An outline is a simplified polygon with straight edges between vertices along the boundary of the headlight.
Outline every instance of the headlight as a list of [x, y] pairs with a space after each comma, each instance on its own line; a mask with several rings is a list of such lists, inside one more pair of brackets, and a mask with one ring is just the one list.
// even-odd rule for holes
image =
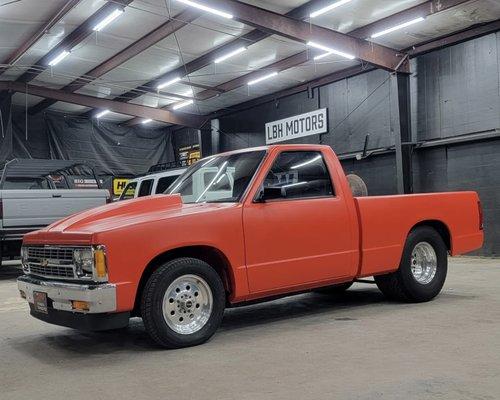
[[22, 267], [24, 272], [29, 272], [28, 257], [28, 250], [26, 247], [22, 246], [21, 249], [21, 259]]
[[94, 247], [75, 249], [73, 253], [73, 258], [77, 275], [81, 278], [91, 279], [98, 282], [107, 281], [108, 277], [107, 272], [106, 257], [105, 246], [92, 246]]

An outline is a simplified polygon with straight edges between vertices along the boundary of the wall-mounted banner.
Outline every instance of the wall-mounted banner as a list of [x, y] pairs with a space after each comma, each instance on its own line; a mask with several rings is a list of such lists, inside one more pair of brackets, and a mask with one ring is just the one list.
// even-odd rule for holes
[[270, 144], [307, 136], [325, 133], [328, 131], [327, 109], [325, 108], [303, 114], [280, 120], [272, 122], [266, 123], [265, 127], [266, 135], [266, 144]]

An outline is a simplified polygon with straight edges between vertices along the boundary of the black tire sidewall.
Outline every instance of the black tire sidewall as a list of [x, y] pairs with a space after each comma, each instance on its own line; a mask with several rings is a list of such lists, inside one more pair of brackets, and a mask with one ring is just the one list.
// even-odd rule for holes
[[[429, 227], [421, 227], [415, 229], [410, 233], [406, 242], [400, 266], [398, 273], [403, 284], [403, 288], [405, 293], [411, 300], [419, 302], [430, 300], [439, 294], [444, 284], [447, 273], [447, 248], [442, 238], [437, 231]], [[411, 261], [412, 253], [416, 245], [421, 242], [427, 242], [432, 246], [436, 254], [437, 260], [437, 266], [436, 273], [432, 281], [427, 284], [421, 284], [415, 279], [411, 271]]]
[[[198, 259], [186, 258], [169, 261], [161, 267], [155, 272], [158, 276], [149, 278], [156, 280], [154, 287], [144, 291], [144, 296], [151, 296], [150, 311], [149, 315], [151, 320], [145, 322], [146, 328], [153, 328], [155, 332], [150, 332], [155, 340], [165, 347], [174, 348], [193, 346], [203, 343], [213, 335], [220, 325], [223, 316], [225, 305], [225, 291], [221, 280], [217, 272], [206, 263]], [[209, 319], [203, 328], [192, 334], [186, 335], [180, 334], [171, 329], [165, 320], [163, 313], [163, 302], [164, 296], [170, 284], [176, 279], [181, 276], [190, 274], [199, 276], [205, 280], [211, 289], [213, 301], [212, 311]]]

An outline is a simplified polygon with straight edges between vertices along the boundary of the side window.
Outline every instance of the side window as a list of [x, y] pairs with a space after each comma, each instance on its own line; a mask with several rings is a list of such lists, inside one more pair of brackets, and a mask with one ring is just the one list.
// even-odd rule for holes
[[122, 193], [120, 197], [120, 200], [123, 200], [130, 199], [134, 198], [137, 185], [137, 182], [131, 182], [127, 184]]
[[138, 196], [139, 197], [149, 196], [151, 193], [153, 184], [153, 180], [151, 179], [146, 180], [142, 181], [139, 189]]
[[285, 188], [287, 199], [305, 198], [327, 196], [334, 196], [334, 191], [329, 173], [321, 152], [309, 151], [291, 151], [280, 153], [275, 161], [264, 182], [264, 188]]
[[170, 185], [177, 179], [179, 175], [172, 175], [174, 176], [169, 176], [160, 178], [158, 181], [156, 189], [156, 194], [160, 194], [165, 192]]

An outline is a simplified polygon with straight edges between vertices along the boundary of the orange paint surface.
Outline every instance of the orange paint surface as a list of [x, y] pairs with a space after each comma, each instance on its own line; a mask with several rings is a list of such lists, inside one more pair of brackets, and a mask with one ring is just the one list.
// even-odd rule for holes
[[[241, 203], [217, 203], [183, 204], [179, 195], [159, 195], [120, 202], [100, 207], [71, 216], [39, 231], [28, 234], [24, 239], [24, 244], [98, 244], [106, 246], [110, 282], [117, 284], [117, 311], [130, 311], [134, 306], [137, 289], [143, 272], [154, 258], [166, 252], [184, 247], [201, 245], [214, 248], [224, 255], [230, 265], [228, 273], [231, 287], [230, 301], [236, 303], [350, 280], [397, 270], [407, 235], [414, 226], [426, 221], [438, 221], [447, 227], [450, 237], [452, 255], [462, 254], [482, 247], [483, 233], [479, 226], [478, 195], [474, 192], [463, 192], [353, 198], [340, 163], [330, 147], [318, 145], [280, 145], [266, 147], [267, 153]], [[326, 197], [257, 203], [253, 201], [271, 165], [280, 152], [292, 150], [322, 151], [335, 188], [336, 197]]]

